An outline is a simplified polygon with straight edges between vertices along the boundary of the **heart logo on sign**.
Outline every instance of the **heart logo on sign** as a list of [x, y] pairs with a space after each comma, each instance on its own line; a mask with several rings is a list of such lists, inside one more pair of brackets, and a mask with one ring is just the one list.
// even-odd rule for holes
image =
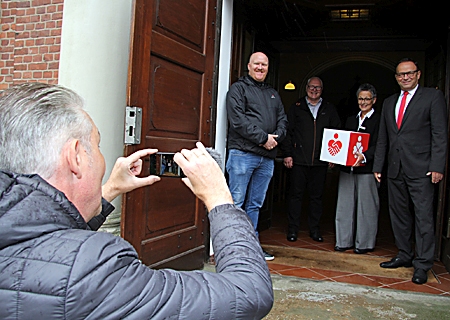
[[328, 143], [328, 150], [331, 155], [334, 156], [339, 153], [342, 148], [342, 142], [338, 140], [338, 135], [339, 134], [335, 133], [333, 138], [337, 140], [329, 140]]

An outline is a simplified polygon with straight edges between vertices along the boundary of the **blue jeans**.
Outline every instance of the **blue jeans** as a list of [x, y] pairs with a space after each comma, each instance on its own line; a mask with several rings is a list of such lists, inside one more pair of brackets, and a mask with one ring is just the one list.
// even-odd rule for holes
[[258, 236], [257, 228], [259, 215], [259, 211], [263, 204], [270, 181], [273, 175], [274, 167], [274, 160], [266, 157], [255, 154], [250, 152], [246, 152], [235, 149], [230, 149], [226, 167], [229, 177], [229, 187], [235, 205], [243, 208], [252, 222], [256, 233]]

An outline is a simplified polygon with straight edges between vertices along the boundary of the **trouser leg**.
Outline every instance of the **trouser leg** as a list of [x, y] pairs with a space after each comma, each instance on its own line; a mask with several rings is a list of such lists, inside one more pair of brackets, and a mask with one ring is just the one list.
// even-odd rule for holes
[[435, 187], [431, 182], [431, 177], [424, 177], [424, 178], [412, 180], [408, 179], [409, 190], [414, 207], [415, 237], [415, 254], [416, 256], [413, 262], [414, 267], [426, 270], [430, 270], [434, 262], [435, 240], [433, 206], [434, 191]]
[[304, 191], [306, 186], [307, 176], [308, 167], [298, 165], [294, 165], [290, 173], [290, 185], [288, 205], [288, 233], [298, 233], [300, 226], [300, 219], [302, 206], [302, 202]]
[[354, 236], [354, 222], [355, 200], [355, 191], [354, 174], [341, 171], [339, 176], [338, 193], [335, 222], [336, 234], [336, 246], [343, 248], [348, 248], [353, 246]]
[[320, 230], [319, 224], [323, 209], [322, 197], [327, 173], [327, 166], [314, 166], [310, 168], [308, 176], [308, 189], [310, 201], [310, 209], [308, 217], [308, 224], [310, 232], [314, 232]]
[[273, 175], [274, 165], [274, 161], [275, 160], [263, 157], [260, 157], [260, 162], [258, 166], [254, 170], [248, 186], [247, 198], [245, 204], [245, 210], [247, 214], [250, 218], [255, 228], [256, 233], [258, 234], [257, 228], [258, 224], [260, 210], [264, 202], [268, 188], [270, 182]]
[[412, 232], [413, 220], [412, 215], [409, 209], [409, 195], [407, 186], [403, 178], [403, 174], [400, 173], [398, 177], [394, 179], [390, 178], [388, 180], [388, 194], [390, 218], [396, 245], [399, 251], [397, 256], [401, 259], [407, 261], [412, 261], [414, 254], [412, 247]]
[[373, 249], [375, 246], [378, 227], [379, 203], [379, 198], [377, 185], [373, 174], [357, 174], [356, 177], [357, 202], [355, 247], [359, 249]]

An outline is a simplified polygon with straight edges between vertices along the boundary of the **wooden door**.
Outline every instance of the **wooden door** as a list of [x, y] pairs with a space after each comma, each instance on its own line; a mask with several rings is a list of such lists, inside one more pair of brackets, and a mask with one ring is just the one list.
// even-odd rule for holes
[[[162, 152], [175, 152], [185, 148], [193, 148], [198, 140], [210, 147], [212, 140], [211, 119], [212, 81], [214, 66], [214, 45], [216, 10], [216, 0], [135, 0], [130, 58], [127, 105], [141, 107], [143, 111], [141, 141], [139, 145], [126, 146], [125, 151], [127, 155], [141, 148], [157, 148]], [[205, 260], [208, 225], [205, 207], [195, 197], [179, 178], [163, 177], [159, 183], [127, 193], [123, 199], [121, 230], [122, 236], [135, 247], [142, 261], [147, 265], [158, 268], [165, 267], [187, 270], [201, 268]], [[149, 158], [144, 163], [144, 174], [149, 174]]]

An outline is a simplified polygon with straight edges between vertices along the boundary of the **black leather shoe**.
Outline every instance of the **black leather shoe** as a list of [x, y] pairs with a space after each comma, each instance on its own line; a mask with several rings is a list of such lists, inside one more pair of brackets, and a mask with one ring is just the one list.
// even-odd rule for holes
[[315, 241], [319, 242], [323, 242], [323, 239], [319, 231], [314, 231], [316, 232], [310, 232], [310, 237]]
[[409, 261], [404, 261], [397, 257], [395, 257], [388, 261], [380, 263], [380, 267], [385, 268], [391, 268], [408, 267], [412, 267], [412, 263]]
[[291, 242], [293, 242], [297, 241], [297, 234], [295, 233], [288, 233], [287, 236], [287, 240]]
[[415, 269], [412, 279], [412, 282], [416, 284], [423, 284], [427, 282], [427, 272], [423, 269]]
[[353, 247], [342, 247], [336, 246], [335, 245], [334, 250], [340, 252], [345, 252], [345, 251], [350, 249]]
[[354, 253], [359, 254], [365, 254], [369, 252], [373, 252], [375, 250], [373, 249], [361, 249], [355, 248], [354, 251]]

